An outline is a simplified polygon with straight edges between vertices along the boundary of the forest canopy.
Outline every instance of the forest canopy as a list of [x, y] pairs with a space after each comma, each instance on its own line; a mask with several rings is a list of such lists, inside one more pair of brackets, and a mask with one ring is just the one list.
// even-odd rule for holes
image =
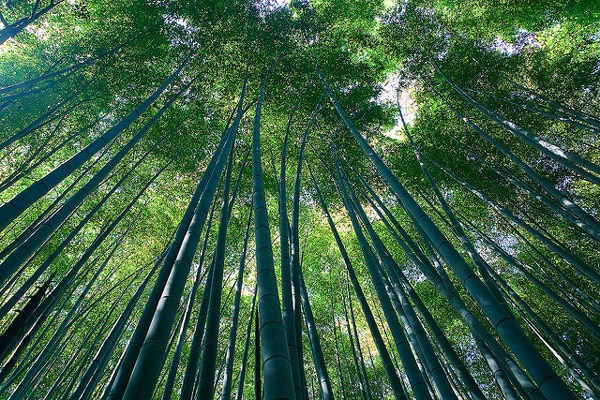
[[213, 1], [127, 0], [7, 0], [0, 2], [0, 399], [347, 399], [600, 399], [600, 3], [586, 0], [533, 1], [361, 0], [219, 0]]

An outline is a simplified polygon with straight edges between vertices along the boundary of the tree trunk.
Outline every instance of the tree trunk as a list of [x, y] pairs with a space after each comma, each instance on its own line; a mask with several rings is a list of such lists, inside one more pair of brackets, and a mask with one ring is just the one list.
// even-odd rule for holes
[[285, 330], [283, 324], [277, 286], [273, 257], [269, 224], [264, 190], [264, 183], [261, 159], [260, 136], [260, 114], [266, 83], [265, 77], [256, 109], [253, 127], [252, 152], [253, 192], [253, 201], [255, 228], [258, 298], [258, 307], [260, 334], [260, 340], [262, 348], [262, 368], [264, 376], [264, 394], [265, 400], [285, 399], [294, 400], [294, 383]]
[[324, 88], [336, 110], [359, 144], [365, 155], [371, 160], [384, 180], [390, 187], [409, 214], [418, 223], [434, 245], [439, 253], [456, 274], [464, 286], [485, 314], [501, 336], [529, 372], [544, 394], [550, 399], [575, 399], [574, 395], [566, 384], [560, 379], [533, 345], [513, 318], [504, 311], [503, 307], [499, 304], [481, 281], [432, 221], [404, 188], [378, 155], [371, 148], [352, 123], [341, 107], [318, 71]]
[[6, 228], [9, 224], [29, 207], [62, 181], [65, 178], [91, 158], [94, 154], [101, 150], [105, 145], [131, 125], [165, 90], [176, 78], [187, 62], [184, 62], [175, 70], [159, 88], [126, 117], [98, 138], [93, 141], [75, 155], [42, 178], [25, 189], [9, 201], [0, 207], [0, 230]]

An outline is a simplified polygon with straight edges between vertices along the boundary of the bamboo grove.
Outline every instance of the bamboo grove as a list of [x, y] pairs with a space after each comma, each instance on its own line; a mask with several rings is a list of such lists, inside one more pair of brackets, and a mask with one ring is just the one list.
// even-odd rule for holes
[[169, 1], [6, 1], [0, 7], [0, 399], [270, 399], [600, 399], [600, 150], [597, 143], [600, 132], [600, 8], [583, 1], [541, 2], [535, 6], [481, 1], [466, 11], [447, 1]]

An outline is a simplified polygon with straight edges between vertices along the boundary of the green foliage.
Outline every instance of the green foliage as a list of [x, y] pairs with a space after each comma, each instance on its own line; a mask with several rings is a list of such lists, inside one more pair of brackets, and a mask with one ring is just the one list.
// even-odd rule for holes
[[[599, 186], [524, 142], [472, 106], [456, 88], [460, 88], [478, 103], [550, 143], [598, 165], [600, 25], [600, 6], [594, 1], [469, 1], [423, 0], [404, 2], [373, 0], [347, 1], [330, 0], [294, 1], [280, 7], [257, 1], [144, 1], [75, 0], [61, 2], [0, 47], [0, 142], [8, 143], [0, 152], [0, 204], [4, 204], [83, 149], [143, 102], [185, 59], [187, 63], [179, 76], [149, 109], [102, 150], [26, 210], [0, 235], [0, 251], [12, 243], [42, 214], [55, 212], [119, 151], [171, 96], [191, 82], [190, 86], [114, 170], [0, 289], [1, 308], [146, 151], [151, 153], [131, 174], [0, 320], [0, 332], [4, 332], [38, 286], [53, 274], [55, 289], [91, 245], [160, 169], [167, 166], [87, 261], [35, 332], [12, 370], [0, 374], [0, 392], [10, 397], [33, 364], [41, 370], [22, 393], [33, 398], [68, 396], [125, 306], [172, 238], [193, 192], [231, 121], [244, 77], [249, 77], [245, 105], [233, 151], [233, 171], [239, 171], [250, 148], [255, 105], [265, 72], [269, 71], [260, 124], [266, 209], [273, 232], [277, 232], [279, 163], [284, 135], [292, 108], [286, 177], [290, 204], [302, 138], [313, 109], [317, 110], [308, 140], [301, 183], [299, 239], [303, 272], [335, 397], [357, 398], [365, 395], [365, 381], [355, 356], [360, 348], [373, 398], [393, 398], [379, 353], [318, 200], [311, 176], [315, 177], [356, 270], [357, 277], [387, 342], [392, 340], [359, 246], [331, 174], [337, 169], [331, 149], [335, 144], [352, 186], [361, 189], [360, 172], [422, 252], [427, 252], [423, 236], [356, 142], [323, 91], [315, 64], [348, 117], [443, 234], [470, 266], [476, 268], [451, 228], [407, 141], [383, 136], [390, 127], [402, 132], [394, 99], [384, 93], [385, 82], [397, 80], [400, 93], [409, 94], [417, 112], [407, 126], [437, 185], [483, 258], [556, 334], [539, 340], [539, 326], [531, 328], [510, 301], [506, 301], [536, 348], [578, 396], [585, 391], [545, 345], [562, 339], [576, 357], [560, 356], [570, 362], [578, 356], [595, 380], [600, 366], [599, 338], [550, 295], [548, 289], [562, 296], [598, 324], [599, 282], [584, 276], [565, 259], [513, 221], [509, 221], [459, 181], [463, 180], [598, 272], [598, 239], [564, 217], [567, 211], [524, 171], [464, 121], [475, 124], [594, 218], [600, 215]], [[503, 397], [466, 321], [405, 251], [365, 198], [361, 197], [368, 219], [488, 399]], [[248, 160], [231, 215], [226, 244], [216, 366], [225, 358], [233, 286], [252, 194], [252, 173]], [[254, 334], [250, 309], [258, 276], [254, 249], [248, 254], [237, 343], [240, 347], [250, 325], [250, 359], [241, 366], [242, 347], [236, 349], [234, 376], [245, 366], [244, 397], [253, 397]], [[100, 371], [92, 397], [99, 399], [138, 321], [156, 277], [133, 310], [104, 371]], [[209, 229], [207, 245], [196, 253], [179, 304], [187, 301], [196, 268], [207, 270], [215, 251], [219, 205]], [[494, 338], [498, 335], [460, 281], [442, 261], [438, 271], [445, 270], [469, 311]], [[35, 1], [14, 0], [1, 3], [2, 26], [32, 14]], [[318, 384], [305, 329], [301, 336], [309, 398], [319, 397]], [[63, 322], [67, 325], [46, 362], [35, 360]], [[189, 328], [174, 391], [180, 391], [193, 333]], [[65, 319], [104, 260], [106, 266], [69, 321]], [[208, 285], [204, 276], [192, 305], [193, 321]], [[276, 261], [281, 250], [275, 234], [264, 242], [272, 242]], [[155, 396], [160, 398], [166, 367], [157, 381]], [[499, 249], [505, 249], [523, 268], [510, 264]], [[453, 375], [447, 356], [439, 349], [441, 361]], [[394, 361], [399, 357], [393, 343], [386, 343]], [[178, 311], [170, 331], [172, 335], [184, 311]], [[165, 364], [173, 360], [173, 345], [166, 350]], [[435, 348], [440, 349], [430, 327], [425, 328]], [[275, 261], [275, 276], [281, 286], [280, 264]], [[218, 204], [223, 183], [213, 195]], [[200, 253], [205, 251], [204, 264], [198, 267]], [[524, 271], [543, 282], [541, 288]], [[351, 302], [355, 320], [347, 314]], [[405, 368], [396, 360], [402, 378]]]

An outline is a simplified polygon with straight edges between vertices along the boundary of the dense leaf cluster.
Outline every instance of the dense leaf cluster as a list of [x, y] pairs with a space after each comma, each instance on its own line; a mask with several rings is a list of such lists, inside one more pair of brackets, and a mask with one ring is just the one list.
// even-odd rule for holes
[[600, 6], [584, 1], [481, 1], [296, 0], [288, 2], [232, 0], [203, 1], [7, 0], [0, 5], [0, 399], [67, 398], [77, 399], [196, 398], [409, 398], [598, 398], [600, 361], [600, 155], [599, 146]]

